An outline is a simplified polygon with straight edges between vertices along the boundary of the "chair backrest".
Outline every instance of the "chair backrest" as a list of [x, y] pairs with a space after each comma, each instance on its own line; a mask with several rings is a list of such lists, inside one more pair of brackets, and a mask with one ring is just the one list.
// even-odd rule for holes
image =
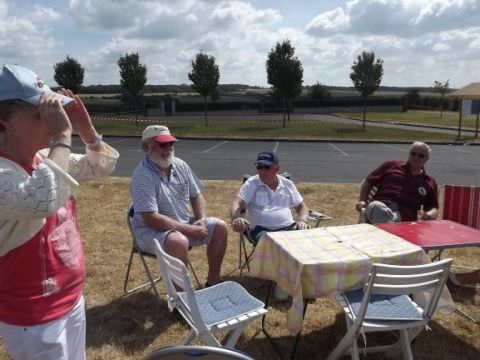
[[[287, 172], [283, 172], [279, 174], [279, 175], [284, 177], [290, 180], [292, 180], [291, 174]], [[242, 184], [246, 182], [252, 175], [248, 174], [243, 174], [242, 179]]]
[[[374, 197], [378, 190], [378, 187], [376, 186], [372, 186], [370, 189], [365, 202], [366, 204], [366, 206], [374, 199]], [[366, 215], [366, 207], [362, 209], [361, 210], [359, 216], [358, 224], [359, 223], [365, 223], [369, 222]]]
[[368, 304], [368, 300], [371, 294], [396, 295], [408, 295], [426, 291], [430, 293], [427, 303], [423, 306], [424, 314], [423, 312], [424, 320], [430, 320], [437, 305], [448, 275], [452, 259], [448, 258], [440, 261], [424, 265], [404, 266], [381, 264], [374, 264], [371, 270], [368, 282], [364, 288], [364, 295], [362, 303], [359, 310], [358, 317], [362, 319], [365, 315]]
[[445, 185], [444, 196], [443, 219], [454, 221], [464, 225], [480, 229], [480, 186], [449, 185]]
[[[163, 281], [168, 297], [168, 304], [171, 311], [175, 307], [185, 315], [193, 326], [198, 329], [206, 329], [207, 327], [202, 318], [195, 298], [194, 291], [195, 291], [190, 278], [188, 270], [185, 264], [180, 260], [167, 254], [161, 247], [159, 242], [155, 239], [155, 247], [156, 255], [160, 265], [160, 269], [162, 273]], [[184, 291], [187, 296], [188, 305], [187, 307], [183, 306], [178, 294], [178, 291]]]
[[207, 360], [225, 360], [229, 359], [236, 360], [253, 360], [253, 358], [246, 354], [235, 349], [205, 346], [177, 346], [173, 347], [168, 347], [160, 349], [148, 355], [144, 360], [155, 360], [166, 359], [170, 360], [199, 358]]

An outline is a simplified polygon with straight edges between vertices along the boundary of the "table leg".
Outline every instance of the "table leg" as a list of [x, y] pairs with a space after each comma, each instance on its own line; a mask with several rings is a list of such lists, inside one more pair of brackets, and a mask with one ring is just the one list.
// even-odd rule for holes
[[[266, 321], [265, 322], [266, 318], [267, 313], [263, 315], [262, 320], [262, 331], [265, 335], [267, 339], [270, 343], [274, 351], [278, 357], [278, 358], [283, 360], [283, 358], [282, 354], [275, 341], [268, 332], [265, 325]], [[269, 281], [269, 283], [265, 300], [265, 308], [268, 308], [270, 298], [273, 286], [274, 281]]]
[[[293, 349], [292, 350], [291, 356], [290, 358], [292, 359], [296, 359], [296, 355], [298, 345], [300, 338], [301, 330], [296, 336]], [[302, 316], [304, 320], [305, 316], [308, 304], [308, 300], [304, 298], [304, 303], [303, 314]]]
[[[275, 352], [279, 359], [284, 359], [283, 355], [276, 342], [273, 338], [268, 332], [266, 328], [266, 321], [265, 321], [267, 313], [262, 316], [262, 331], [270, 343]], [[290, 355], [290, 359], [296, 359], [296, 355], [298, 344], [300, 339], [301, 331], [295, 336], [294, 346]], [[269, 283], [265, 300], [265, 308], [268, 308], [268, 306], [272, 291], [274, 282], [269, 280]], [[303, 317], [304, 319], [308, 303], [308, 299], [304, 299]]]

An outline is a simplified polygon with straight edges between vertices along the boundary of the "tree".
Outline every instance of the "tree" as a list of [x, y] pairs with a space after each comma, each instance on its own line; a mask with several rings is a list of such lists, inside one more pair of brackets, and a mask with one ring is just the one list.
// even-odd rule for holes
[[83, 82], [84, 78], [84, 69], [81, 65], [76, 59], [71, 57], [67, 55], [64, 61], [56, 63], [54, 66], [54, 78], [57, 83], [62, 87], [66, 89], [70, 89], [74, 93], [78, 93]]
[[411, 106], [419, 105], [420, 99], [420, 90], [417, 88], [413, 88], [408, 91], [406, 95], [407, 97], [408, 104], [409, 108]]
[[367, 97], [374, 93], [378, 88], [381, 82], [383, 74], [383, 60], [379, 58], [375, 59], [374, 51], [370, 52], [363, 51], [361, 55], [358, 55], [356, 60], [351, 67], [352, 72], [351, 72], [350, 76], [355, 88], [361, 95], [363, 99], [363, 108], [362, 129], [365, 129], [366, 111]]
[[147, 67], [139, 62], [139, 53], [126, 53], [125, 55], [120, 57], [117, 63], [120, 69], [119, 71], [121, 76], [120, 85], [134, 98], [135, 116], [135, 125], [138, 125], [138, 115], [137, 111], [138, 103], [138, 97], [143, 95], [143, 90], [147, 80]]
[[196, 59], [192, 61], [192, 70], [188, 75], [189, 80], [192, 82], [192, 88], [204, 98], [204, 112], [205, 126], [208, 127], [208, 110], [207, 106], [208, 96], [212, 96], [212, 99], [215, 98], [215, 93], [217, 92], [217, 88], [220, 76], [218, 67], [215, 63], [215, 58], [201, 52], [196, 55]]
[[311, 86], [310, 90], [309, 95], [311, 99], [316, 100], [329, 99], [331, 96], [330, 92], [327, 90], [326, 86], [322, 85], [321, 83], [317, 82], [317, 83]]
[[303, 79], [303, 69], [300, 60], [294, 56], [295, 49], [291, 45], [289, 40], [286, 40], [281, 43], [277, 43], [276, 46], [271, 48], [266, 61], [267, 81], [273, 88], [274, 93], [280, 97], [283, 101], [283, 127], [286, 127], [286, 115], [290, 121], [290, 115], [291, 105], [294, 98], [301, 94]]
[[449, 92], [449, 79], [444, 83], [435, 80], [434, 82], [432, 91], [440, 94], [440, 116], [442, 120], [443, 118], [443, 108], [444, 98], [445, 94]]

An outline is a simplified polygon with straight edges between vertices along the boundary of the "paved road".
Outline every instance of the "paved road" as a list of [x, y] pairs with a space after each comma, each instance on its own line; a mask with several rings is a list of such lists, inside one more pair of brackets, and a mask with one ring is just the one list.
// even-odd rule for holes
[[[258, 152], [266, 149], [276, 151], [280, 158], [282, 169], [292, 173], [296, 181], [343, 183], [359, 183], [368, 173], [385, 160], [407, 159], [409, 144], [371, 143], [301, 142], [249, 141], [215, 140], [181, 140], [175, 147], [176, 155], [189, 163], [200, 178], [207, 179], [239, 180], [243, 174], [255, 173], [253, 162]], [[427, 169], [437, 180], [439, 184], [451, 183], [473, 185], [478, 185], [480, 178], [480, 146], [433, 145], [431, 158], [427, 165]], [[135, 167], [144, 155], [139, 146], [140, 138], [113, 138], [105, 137], [105, 140], [117, 148], [121, 154], [119, 163], [113, 175], [129, 177]], [[80, 142], [76, 138], [73, 146], [81, 148]]]

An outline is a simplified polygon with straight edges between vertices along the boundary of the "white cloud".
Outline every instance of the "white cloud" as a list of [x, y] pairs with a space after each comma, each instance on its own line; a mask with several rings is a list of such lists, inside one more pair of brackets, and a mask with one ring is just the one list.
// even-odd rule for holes
[[0, 20], [6, 17], [8, 12], [8, 4], [6, 0], [0, 0]]
[[123, 0], [125, 1], [109, 0], [96, 1], [94, 0], [70, 0], [69, 5], [69, 14], [79, 27], [89, 29], [117, 30], [127, 29], [142, 21], [147, 20], [152, 12], [152, 8], [148, 8], [150, 4], [153, 8], [161, 7], [161, 4], [156, 5], [147, 1]]
[[[241, 83], [266, 86], [265, 63], [268, 51], [279, 41], [290, 39], [304, 68], [304, 84], [312, 84], [317, 81], [330, 85], [350, 86], [350, 66], [362, 50], [373, 51], [384, 60], [385, 74], [382, 83], [386, 85], [427, 86], [438, 80], [450, 78], [452, 87], [465, 85], [480, 68], [480, 0], [359, 0], [322, 2], [320, 13], [302, 14], [303, 23], [295, 25], [290, 20], [303, 11], [306, 0], [286, 1], [279, 5], [274, 1], [232, 0], [70, 0], [67, 12], [57, 0], [27, 0], [20, 2], [0, 0], [0, 63], [20, 63], [35, 69], [48, 83], [47, 74], [53, 76], [53, 65], [67, 54], [76, 58], [85, 68], [85, 84], [119, 83], [117, 59], [127, 52], [138, 52], [142, 62], [148, 66], [148, 84], [189, 83], [187, 76], [196, 53], [202, 51], [214, 56], [219, 66], [222, 83]], [[270, 9], [261, 4], [270, 4]]]
[[324, 12], [313, 19], [307, 26], [306, 30], [312, 34], [320, 36], [340, 32], [348, 28], [350, 20], [349, 15], [345, 14], [344, 10], [338, 6], [336, 9], [329, 11]]
[[54, 12], [47, 9], [37, 9], [41, 12], [44, 11], [48, 16], [42, 21], [40, 27], [36, 22], [35, 11], [31, 12], [29, 18], [25, 17], [12, 16], [9, 12], [8, 2], [4, 1], [0, 1], [0, 45], [1, 63], [18, 63], [20, 64], [32, 62], [32, 59], [40, 59], [46, 57], [51, 49], [55, 47], [56, 43], [55, 39], [46, 29], [50, 21], [55, 18]]
[[31, 14], [29, 18], [34, 22], [49, 22], [57, 20], [63, 17], [62, 16], [59, 12], [58, 12], [50, 8], [47, 8], [39, 5], [35, 5], [34, 10]]
[[[120, 31], [115, 31], [119, 35], [99, 49], [88, 53], [85, 59], [89, 63], [105, 63], [100, 59], [103, 57], [111, 60], [120, 54], [134, 51], [140, 53], [141, 59], [150, 69], [148, 76], [148, 83], [163, 83], [188, 82], [187, 74], [190, 69], [190, 63], [197, 52], [202, 51], [215, 56], [221, 69], [221, 81], [264, 84], [264, 63], [268, 49], [274, 44], [275, 37], [266, 29], [282, 19], [278, 11], [270, 9], [256, 10], [251, 4], [240, 1], [182, 1], [179, 8], [178, 3], [155, 1], [156, 6], [149, 7], [149, 13], [141, 23], [132, 20]], [[71, 3], [71, 10], [83, 25], [87, 25], [83, 20], [86, 16], [89, 20], [88, 26], [94, 26], [110, 31], [111, 20], [105, 25], [103, 21], [107, 6], [95, 7], [93, 1], [81, 2], [74, 0]], [[129, 8], [130, 19], [140, 18], [147, 5], [153, 5], [148, 1], [143, 1], [133, 8], [131, 1], [125, 1], [119, 7], [124, 11]], [[90, 69], [94, 71], [93, 78], [97, 79], [119, 72], [115, 71], [102, 72], [99, 66]], [[119, 9], [111, 9], [116, 5], [112, 2], [108, 4], [110, 13], [116, 14]], [[257, 59], [258, 66], [252, 66], [252, 59]], [[266, 42], [270, 36], [272, 41]], [[88, 81], [88, 76], [86, 71], [86, 81]]]
[[324, 36], [334, 33], [348, 33], [356, 35], [381, 34], [388, 34], [403, 37], [415, 37], [434, 32], [465, 28], [473, 26], [480, 26], [480, 6], [478, 0], [352, 0], [346, 3], [345, 9], [340, 8], [320, 14], [311, 21], [306, 27], [306, 31], [315, 36]]
[[218, 26], [227, 28], [234, 25], [241, 26], [256, 26], [256, 24], [260, 24], [264, 26], [277, 23], [283, 18], [275, 9], [257, 10], [251, 4], [241, 1], [223, 1], [214, 9], [210, 20]]

